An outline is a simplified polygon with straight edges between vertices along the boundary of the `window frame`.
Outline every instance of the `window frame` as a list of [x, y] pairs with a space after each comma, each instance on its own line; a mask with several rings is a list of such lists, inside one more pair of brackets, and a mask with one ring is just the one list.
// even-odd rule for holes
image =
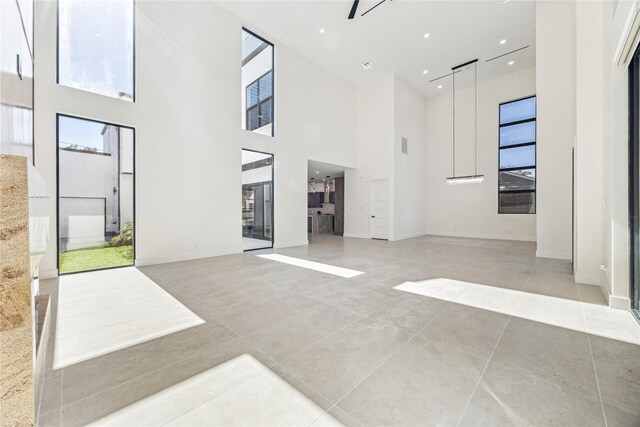
[[628, 147], [628, 208], [629, 222], [628, 226], [629, 246], [629, 288], [630, 310], [636, 320], [640, 321], [640, 49], [636, 49], [629, 66], [628, 75], [628, 108], [629, 112]]
[[[272, 106], [271, 119], [271, 137], [275, 137], [276, 108], [275, 99], [276, 87], [275, 70], [276, 66], [275, 61], [275, 45], [246, 27], [244, 25], [241, 31], [246, 32], [262, 41], [270, 46], [272, 50], [271, 55], [271, 69], [249, 84], [246, 88], [250, 87], [257, 80], [263, 77], [268, 73], [272, 73], [272, 89], [271, 102]], [[245, 128], [244, 130], [250, 132], [255, 132], [248, 129], [248, 109], [245, 101]], [[246, 89], [244, 95], [246, 98]], [[242, 72], [242, 66], [241, 68], [241, 74]]]
[[[245, 89], [245, 121], [247, 129], [245, 130], [252, 132], [257, 129], [272, 123], [272, 128], [274, 120], [273, 117], [273, 113], [274, 109], [273, 104], [273, 69], [266, 72], [249, 84], [247, 86]], [[260, 100], [260, 82], [262, 78], [272, 73], [271, 79], [272, 85], [272, 94], [265, 98]], [[268, 123], [262, 124], [260, 118], [260, 114], [262, 110], [262, 104], [267, 101], [271, 102], [271, 121]], [[258, 88], [256, 104], [249, 107], [246, 100], [248, 97], [249, 88], [255, 84]], [[249, 129], [249, 111], [258, 108], [258, 116], [259, 126], [254, 129]], [[273, 130], [272, 135], [273, 137]]]
[[[497, 187], [498, 191], [497, 204], [499, 215], [535, 215], [537, 211], [537, 117], [537, 96], [535, 94], [500, 103], [498, 107], [498, 166]], [[534, 180], [534, 190], [500, 190], [500, 173], [518, 170], [525, 170], [527, 169], [534, 169], [536, 173]], [[535, 137], [534, 141], [522, 143], [513, 144], [502, 147], [501, 142], [500, 132], [502, 128], [531, 122], [535, 122]], [[502, 123], [501, 116], [502, 106], [513, 103], [530, 99], [536, 98], [535, 112], [533, 118], [525, 119]], [[533, 146], [535, 150], [534, 165], [524, 165], [516, 167], [501, 168], [501, 158], [502, 150]], [[517, 194], [528, 193], [534, 195], [533, 208], [533, 212], [523, 212], [519, 213], [509, 212], [501, 212], [500, 197], [502, 193], [507, 194]]]
[[[56, 234], [56, 269], [59, 276], [114, 269], [136, 266], [138, 237], [137, 228], [138, 221], [137, 210], [136, 153], [136, 129], [134, 126], [122, 125], [107, 121], [82, 116], [63, 113], [56, 113], [56, 194]], [[133, 188], [132, 195], [133, 201], [132, 205], [133, 215], [133, 263], [130, 265], [117, 266], [109, 267], [65, 273], [60, 273], [60, 174], [60, 150], [59, 146], [60, 136], [60, 118], [65, 118], [82, 120], [123, 128], [130, 129], [132, 133], [133, 154], [132, 158], [133, 166], [132, 180]]]
[[57, 85], [109, 98], [136, 104], [136, 82], [137, 78], [136, 67], [137, 60], [136, 55], [137, 39], [136, 32], [136, 0], [131, 0], [132, 5], [132, 40], [133, 44], [132, 49], [132, 100], [130, 101], [114, 96], [106, 95], [102, 93], [87, 90], [65, 84], [61, 84], [59, 79], [60, 75], [60, 4], [60, 0], [56, 0], [56, 83]]
[[244, 249], [243, 247], [243, 252], [247, 252], [266, 249], [273, 249], [275, 244], [275, 178], [275, 154], [246, 148], [241, 148], [241, 154], [243, 150], [244, 151], [252, 152], [271, 156], [271, 207], [270, 211], [271, 217], [271, 238], [270, 240], [271, 246], [269, 247], [250, 249]]

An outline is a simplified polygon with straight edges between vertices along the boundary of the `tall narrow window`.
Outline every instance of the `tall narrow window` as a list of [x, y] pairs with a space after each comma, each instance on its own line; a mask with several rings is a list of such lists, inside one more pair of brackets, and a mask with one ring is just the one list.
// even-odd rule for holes
[[264, 249], [273, 247], [273, 161], [275, 157], [271, 154], [242, 149], [242, 226], [243, 246], [244, 250]]
[[134, 261], [134, 129], [101, 122], [60, 115], [58, 119], [58, 232], [59, 270], [60, 274], [132, 265]]
[[274, 49], [272, 44], [243, 28], [242, 36], [242, 129], [266, 135], [273, 136], [274, 100], [274, 90], [273, 57]]
[[91, 0], [58, 0], [58, 80], [59, 84], [130, 101], [134, 101], [134, 0]]
[[536, 96], [501, 104], [499, 108], [499, 190], [498, 194], [500, 214], [535, 214], [536, 206]]

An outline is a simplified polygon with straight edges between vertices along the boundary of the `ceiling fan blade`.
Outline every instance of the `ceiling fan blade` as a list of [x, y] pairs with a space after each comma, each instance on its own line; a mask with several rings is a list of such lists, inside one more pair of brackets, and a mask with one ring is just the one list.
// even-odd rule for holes
[[362, 14], [361, 16], [364, 16], [371, 11], [386, 1], [387, 0], [382, 0], [375, 5], [363, 13]]
[[348, 19], [354, 19], [355, 15], [357, 11], [358, 3], [359, 5], [359, 0], [354, 0], [352, 7], [348, 16]]

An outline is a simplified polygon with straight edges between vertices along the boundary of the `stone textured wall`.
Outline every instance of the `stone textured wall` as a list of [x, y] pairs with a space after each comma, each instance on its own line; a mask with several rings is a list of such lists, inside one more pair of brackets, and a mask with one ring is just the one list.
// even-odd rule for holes
[[34, 425], [33, 349], [33, 330], [29, 238], [28, 167], [26, 157], [10, 156], [2, 155], [0, 159], [0, 340], [0, 412], [3, 426], [25, 426]]

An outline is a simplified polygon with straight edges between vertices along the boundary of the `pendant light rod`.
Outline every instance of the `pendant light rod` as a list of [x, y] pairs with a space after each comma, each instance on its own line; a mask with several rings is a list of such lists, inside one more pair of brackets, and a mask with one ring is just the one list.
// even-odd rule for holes
[[451, 70], [454, 71], [460, 68], [473, 64], [478, 62], [478, 60], [477, 58], [473, 60], [467, 62], [453, 67]]
[[[456, 66], [451, 69], [452, 81], [452, 110], [453, 114], [452, 121], [452, 144], [453, 148], [452, 157], [452, 162], [453, 176], [446, 179], [449, 185], [461, 184], [482, 183], [484, 180], [484, 175], [478, 175], [477, 170], [477, 69], [478, 59], [472, 60]], [[474, 64], [474, 174], [466, 176], [456, 176], [455, 167], [456, 123], [456, 74], [461, 71], [460, 69]]]
[[478, 176], [477, 175], [477, 58], [474, 64], [474, 175]]
[[455, 86], [456, 77], [455, 69], [451, 69], [455, 72], [452, 73], [452, 83], [453, 81], [452, 88], [452, 125], [453, 129], [452, 130], [452, 143], [453, 147], [452, 154], [452, 164], [453, 177], [456, 178], [455, 167], [455, 148], [456, 136], [455, 119], [456, 115], [455, 94], [456, 93]]

